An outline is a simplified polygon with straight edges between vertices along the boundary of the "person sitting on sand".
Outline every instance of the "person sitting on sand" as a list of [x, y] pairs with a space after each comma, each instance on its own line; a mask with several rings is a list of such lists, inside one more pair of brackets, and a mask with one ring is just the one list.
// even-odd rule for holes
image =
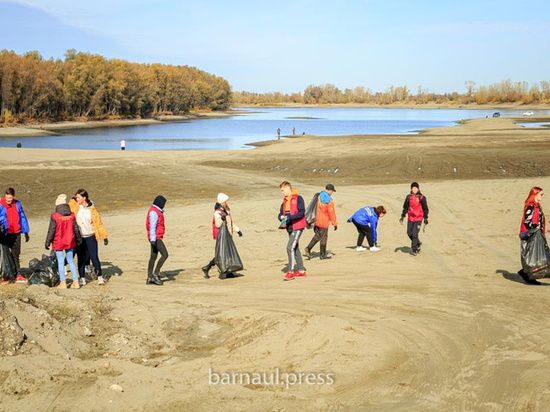
[[55, 211], [51, 216], [46, 238], [45, 243], [45, 249], [49, 250], [50, 244], [55, 252], [59, 269], [60, 283], [57, 287], [60, 289], [67, 289], [65, 274], [65, 257], [70, 268], [72, 279], [71, 289], [80, 289], [78, 273], [74, 261], [74, 250], [82, 241], [79, 228], [74, 215], [71, 211], [67, 201], [67, 195], [60, 193], [55, 202]]
[[356, 212], [347, 220], [355, 225], [358, 232], [358, 236], [356, 249], [359, 253], [368, 249], [362, 246], [363, 240], [366, 238], [369, 245], [369, 250], [375, 252], [381, 250], [377, 245], [377, 227], [379, 219], [385, 216], [387, 212], [384, 206], [371, 207], [367, 206], [356, 211]]
[[335, 210], [334, 202], [332, 198], [333, 193], [336, 192], [333, 184], [327, 184], [325, 190], [321, 191], [318, 197], [314, 229], [314, 235], [308, 246], [304, 250], [304, 255], [309, 258], [311, 258], [310, 252], [315, 245], [320, 241], [320, 259], [330, 259], [331, 257], [327, 255], [326, 249], [328, 238], [328, 230], [331, 223], [336, 231], [338, 226]]
[[422, 222], [423, 221], [426, 226], [428, 223], [428, 215], [429, 211], [426, 197], [420, 192], [418, 183], [414, 181], [411, 185], [411, 192], [406, 197], [403, 206], [403, 210], [399, 222], [402, 224], [406, 214], [408, 214], [407, 233], [408, 236], [411, 240], [411, 256], [416, 256], [420, 250], [422, 243], [419, 239], [418, 234], [419, 234]]
[[100, 286], [106, 284], [102, 275], [101, 264], [98, 255], [98, 243], [103, 237], [104, 245], [108, 245], [108, 234], [102, 222], [99, 214], [93, 203], [89, 198], [88, 192], [82, 188], [77, 190], [75, 196], [69, 201], [69, 205], [76, 218], [83, 241], [77, 248], [78, 265], [79, 275], [81, 279], [85, 279], [85, 268], [87, 260], [87, 253], [94, 267], [94, 271], [97, 276], [97, 282]]
[[[520, 237], [531, 229], [540, 229], [543, 236], [546, 240], [545, 232], [545, 218], [544, 213], [540, 204], [544, 194], [542, 188], [538, 187], [533, 187], [530, 191], [528, 196], [525, 201], [524, 205], [523, 216], [520, 228]], [[534, 279], [530, 279], [522, 268], [517, 274], [524, 280], [525, 284], [540, 285], [542, 284]]]
[[302, 233], [306, 227], [305, 208], [305, 204], [303, 199], [287, 180], [280, 184], [280, 189], [284, 197], [279, 213], [279, 219], [282, 223], [279, 227], [287, 230], [289, 237], [287, 245], [288, 265], [288, 270], [284, 277], [285, 281], [291, 280], [298, 277], [306, 277], [306, 272], [299, 248], [299, 240]]
[[[146, 227], [149, 241], [151, 246], [149, 263], [148, 264], [148, 274], [146, 284], [163, 285], [163, 282], [160, 278], [160, 270], [167, 259], [169, 255], [163, 240], [163, 238], [165, 231], [164, 208], [167, 200], [161, 195], [157, 195], [148, 211], [146, 221]], [[159, 251], [161, 256], [155, 269], [154, 267]]]

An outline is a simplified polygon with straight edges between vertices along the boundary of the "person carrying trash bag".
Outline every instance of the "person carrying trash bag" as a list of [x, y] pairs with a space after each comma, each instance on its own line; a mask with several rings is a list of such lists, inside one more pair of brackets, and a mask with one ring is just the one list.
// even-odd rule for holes
[[236, 276], [235, 272], [243, 269], [242, 263], [238, 254], [232, 238], [234, 232], [236, 232], [240, 238], [243, 234], [234, 221], [230, 213], [230, 208], [228, 204], [229, 196], [223, 193], [218, 193], [213, 215], [212, 223], [213, 239], [216, 240], [215, 257], [206, 265], [202, 269], [204, 278], [210, 279], [209, 271], [212, 267], [217, 266], [219, 271], [219, 278], [232, 278]]
[[544, 195], [542, 187], [532, 187], [525, 201], [522, 220], [520, 225], [521, 255], [522, 268], [517, 274], [523, 279], [526, 284], [537, 285], [542, 284], [535, 279], [537, 278], [550, 277], [550, 270], [548, 266], [550, 257], [545, 234], [545, 217], [540, 203]]
[[[167, 259], [169, 255], [163, 240], [163, 238], [165, 231], [164, 208], [167, 200], [161, 195], [157, 195], [148, 211], [146, 219], [146, 226], [148, 237], [150, 244], [150, 257], [148, 265], [148, 274], [146, 282], [147, 285], [163, 285], [163, 282], [160, 277], [160, 270]], [[155, 264], [159, 251], [162, 257], [159, 259], [155, 269]]]
[[[311, 249], [320, 241], [320, 259], [322, 260], [331, 258], [327, 253], [328, 230], [331, 223], [336, 231], [338, 226], [335, 210], [334, 202], [332, 198], [333, 193], [336, 192], [333, 184], [327, 184], [324, 190], [320, 192], [315, 203], [316, 208], [314, 222], [314, 235], [307, 247], [304, 250], [304, 254], [309, 260], [311, 257]], [[308, 211], [306, 208], [306, 220], [309, 229]]]
[[70, 268], [71, 274], [73, 280], [70, 287], [72, 289], [80, 289], [78, 272], [74, 260], [74, 251], [78, 243], [81, 244], [82, 240], [77, 222], [75, 216], [71, 211], [67, 201], [67, 194], [60, 194], [55, 201], [55, 211], [51, 216], [50, 222], [45, 242], [45, 249], [49, 250], [50, 244], [55, 252], [57, 260], [60, 282], [57, 288], [62, 289], [67, 289], [65, 274], [65, 257]]

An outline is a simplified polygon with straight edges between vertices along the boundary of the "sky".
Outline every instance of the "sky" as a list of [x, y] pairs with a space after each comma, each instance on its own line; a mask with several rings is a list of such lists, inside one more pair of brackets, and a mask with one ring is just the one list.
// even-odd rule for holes
[[333, 84], [341, 90], [362, 86], [374, 92], [384, 92], [390, 87], [406, 86], [414, 95], [420, 90], [437, 93], [466, 92], [465, 82], [473, 80], [478, 88], [510, 79], [514, 82], [528, 82], [530, 87], [541, 81], [550, 81], [550, 2], [534, 0], [528, 2], [508, 1], [465, 0], [453, 2], [427, 0], [407, 1], [335, 0], [234, 0], [230, 1], [212, 0], [193, 1], [183, 0], [0, 0], [0, 49], [12, 50], [18, 54], [36, 50], [45, 58], [63, 59], [68, 49], [139, 63], [157, 63], [192, 66], [228, 80], [234, 91], [295, 93], [303, 91], [309, 85]]

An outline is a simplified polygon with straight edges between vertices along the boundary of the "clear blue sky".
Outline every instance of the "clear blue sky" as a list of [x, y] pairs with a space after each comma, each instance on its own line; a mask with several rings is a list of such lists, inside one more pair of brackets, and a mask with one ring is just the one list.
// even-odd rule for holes
[[503, 80], [526, 81], [531, 85], [542, 80], [550, 81], [550, 4], [548, 0], [514, 1], [502, 0], [498, 1], [470, 0], [454, 1], [286, 0], [223, 1], [219, 0], [0, 0], [0, 48], [22, 53], [36, 49], [46, 58], [63, 58], [65, 51], [71, 49], [141, 63], [160, 63], [192, 66], [227, 79], [235, 91], [272, 92], [290, 93], [303, 91], [308, 85], [333, 84], [342, 90], [358, 86], [369, 87], [373, 92], [384, 91], [391, 86], [406, 86], [414, 93], [421, 87], [432, 92], [465, 92], [464, 82], [472, 80], [479, 86], [497, 83]]

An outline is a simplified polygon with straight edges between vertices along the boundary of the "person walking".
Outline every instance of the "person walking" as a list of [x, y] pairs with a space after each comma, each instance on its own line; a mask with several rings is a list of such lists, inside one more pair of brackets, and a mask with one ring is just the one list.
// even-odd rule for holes
[[279, 128], [277, 129], [278, 139], [280, 139], [280, 137], [281, 129]]
[[108, 245], [108, 234], [103, 224], [100, 216], [92, 201], [90, 199], [87, 191], [81, 188], [77, 190], [74, 197], [69, 202], [70, 209], [75, 214], [77, 223], [83, 240], [81, 245], [77, 245], [77, 256], [78, 268], [81, 284], [85, 284], [85, 268], [87, 261], [87, 254], [92, 263], [97, 279], [98, 285], [104, 285], [105, 283], [102, 273], [101, 265], [98, 254], [98, 243], [103, 238], [104, 246]]
[[123, 138], [120, 142], [120, 150], [125, 151], [126, 147], [126, 143], [124, 139]]
[[[241, 238], [243, 234], [239, 227], [236, 225], [230, 213], [230, 208], [228, 204], [229, 196], [223, 193], [218, 193], [217, 198], [217, 202], [215, 203], [212, 223], [213, 239], [217, 240], [218, 235], [220, 228], [224, 222], [226, 223], [231, 237], [235, 231]], [[210, 279], [209, 270], [216, 265], [216, 256], [209, 263], [202, 268], [204, 278]], [[229, 272], [231, 273], [219, 273], [220, 277], [231, 278], [235, 277], [235, 273]]]
[[420, 191], [418, 182], [412, 182], [410, 194], [407, 195], [404, 202], [401, 216], [399, 221], [402, 225], [405, 215], [408, 215], [407, 230], [407, 234], [411, 241], [411, 256], [416, 256], [420, 250], [422, 243], [419, 239], [418, 235], [423, 221], [425, 225], [428, 225], [428, 215], [429, 211], [426, 198]]
[[60, 289], [67, 289], [65, 270], [65, 257], [70, 269], [72, 278], [71, 289], [80, 289], [78, 273], [74, 261], [74, 250], [82, 241], [79, 228], [74, 215], [71, 211], [67, 201], [67, 195], [60, 193], [55, 202], [55, 211], [51, 216], [46, 238], [45, 243], [45, 249], [49, 251], [50, 245], [55, 252], [59, 269], [60, 283], [57, 287]]
[[367, 206], [356, 211], [356, 212], [347, 220], [355, 225], [358, 232], [358, 235], [356, 247], [356, 251], [361, 252], [368, 249], [362, 246], [364, 239], [366, 238], [369, 245], [368, 251], [376, 252], [381, 249], [377, 246], [377, 226], [380, 218], [384, 217], [387, 213], [385, 207], [380, 205], [376, 207], [371, 207]]
[[[540, 203], [544, 197], [543, 189], [539, 187], [532, 187], [524, 203], [523, 215], [520, 227], [520, 238], [530, 230], [533, 229], [540, 229], [543, 236], [546, 242], [545, 216]], [[517, 274], [524, 280], [525, 284], [540, 285], [542, 284], [534, 279], [530, 279], [522, 268]]]
[[336, 231], [338, 227], [334, 203], [332, 196], [336, 191], [333, 184], [327, 184], [325, 190], [321, 191], [318, 197], [314, 229], [314, 235], [307, 247], [304, 250], [304, 256], [311, 258], [311, 251], [316, 244], [320, 241], [320, 259], [330, 259], [332, 256], [328, 256], [326, 251], [328, 238], [328, 230], [331, 223]]
[[29, 242], [29, 224], [23, 208], [21, 202], [15, 198], [15, 191], [12, 187], [8, 187], [5, 191], [5, 195], [0, 201], [0, 207], [4, 208], [6, 213], [7, 225], [7, 235], [1, 239], [8, 248], [15, 265], [15, 274], [16, 272], [15, 282], [20, 283], [26, 283], [28, 280], [20, 272], [21, 237], [22, 233], [25, 238], [25, 242]]
[[306, 272], [299, 248], [299, 241], [303, 231], [306, 227], [305, 210], [305, 204], [303, 199], [287, 180], [280, 184], [280, 190], [284, 197], [279, 212], [279, 219], [281, 222], [280, 228], [287, 230], [289, 237], [287, 245], [288, 265], [288, 269], [283, 279], [286, 281], [299, 277], [306, 277]]
[[6, 210], [1, 204], [0, 206], [0, 279], [2, 282], [2, 284], [6, 284], [15, 282], [15, 267], [12, 256], [7, 245], [8, 226]]
[[[150, 257], [148, 265], [148, 274], [146, 284], [163, 285], [163, 282], [160, 277], [160, 270], [167, 259], [169, 255], [163, 240], [165, 229], [164, 208], [167, 200], [161, 195], [157, 195], [148, 211], [146, 219], [146, 227], [149, 241], [151, 246], [150, 253]], [[159, 259], [155, 269], [155, 263], [160, 251], [161, 258]]]

